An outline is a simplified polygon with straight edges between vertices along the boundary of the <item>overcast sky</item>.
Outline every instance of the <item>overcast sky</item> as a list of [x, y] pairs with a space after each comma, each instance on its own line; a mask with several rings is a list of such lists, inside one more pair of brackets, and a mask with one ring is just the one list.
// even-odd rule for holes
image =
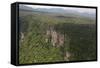
[[34, 5], [24, 5], [27, 6], [34, 8], [49, 8], [47, 9], [54, 8], [61, 8], [65, 10], [69, 10], [67, 9], [72, 10], [82, 13], [88, 12], [89, 13], [96, 13], [96, 9], [90, 8], [84, 8], [72, 7], [65, 7], [53, 6], [46, 6]]

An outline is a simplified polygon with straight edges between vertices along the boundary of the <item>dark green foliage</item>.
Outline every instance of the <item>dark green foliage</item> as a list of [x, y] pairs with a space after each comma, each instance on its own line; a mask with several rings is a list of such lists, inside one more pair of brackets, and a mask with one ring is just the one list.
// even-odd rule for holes
[[[45, 13], [43, 14], [35, 12], [30, 15], [27, 11], [27, 15], [21, 14], [23, 15], [19, 17], [20, 23], [20, 33], [22, 32], [24, 35], [24, 39], [22, 42], [20, 37], [19, 52], [19, 63], [22, 64], [37, 63], [50, 62], [67, 61], [63, 59], [66, 52], [70, 52], [71, 56], [70, 55], [69, 61], [73, 61], [88, 60], [92, 60], [96, 59], [96, 36], [95, 32], [96, 32], [95, 22], [89, 19], [87, 19], [80, 17], [79, 18], [71, 17], [59, 16], [59, 17], [55, 15], [45, 14]], [[64, 34], [65, 39], [64, 41], [64, 45], [61, 47], [53, 47], [53, 46], [50, 42], [46, 43], [45, 40], [46, 30], [47, 30], [49, 26], [55, 27], [53, 28], [58, 32], [62, 34]], [[20, 36], [21, 38], [21, 33]], [[25, 13], [24, 11], [23, 13]], [[59, 18], [60, 17], [62, 18]]]

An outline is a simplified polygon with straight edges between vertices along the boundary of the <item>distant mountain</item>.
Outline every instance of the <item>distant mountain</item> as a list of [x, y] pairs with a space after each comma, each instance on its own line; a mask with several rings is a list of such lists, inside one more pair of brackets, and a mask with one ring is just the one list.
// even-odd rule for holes
[[33, 11], [33, 8], [26, 6], [22, 5], [19, 5], [19, 10], [29, 11]]
[[95, 13], [89, 13], [83, 12], [85, 13], [79, 13], [80, 16], [82, 16], [94, 19], [96, 17]]
[[29, 11], [34, 12], [32, 11], [39, 12], [44, 12], [48, 13], [46, 12], [51, 13], [61, 13], [66, 14], [70, 14], [74, 15], [72, 14], [79, 15], [85, 17], [91, 18], [95, 18], [96, 14], [95, 16], [95, 13], [90, 13], [86, 12], [82, 13], [74, 10], [68, 10], [70, 9], [67, 10], [66, 8], [66, 10], [62, 8], [33, 8], [28, 6], [22, 5], [20, 5], [19, 9], [25, 11]]

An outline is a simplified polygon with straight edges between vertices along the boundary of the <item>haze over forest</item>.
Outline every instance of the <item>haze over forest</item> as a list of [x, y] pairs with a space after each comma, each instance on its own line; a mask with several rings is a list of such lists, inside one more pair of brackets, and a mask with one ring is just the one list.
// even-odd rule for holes
[[65, 62], [74, 61], [83, 61], [87, 60], [87, 61], [91, 60], [95, 60], [97, 59], [96, 54], [96, 9], [92, 8], [86, 8], [68, 7], [44, 6], [34, 5], [30, 5], [20, 4], [19, 7], [19, 63], [22, 64], [39, 63], [59, 62], [62, 62], [67, 61]]
[[53, 7], [49, 6], [45, 6], [33, 5], [35, 6], [31, 5], [20, 5], [20, 7], [19, 7], [21, 10], [34, 11], [46, 12], [51, 13], [56, 13], [67, 14], [71, 14], [78, 15], [90, 18], [92, 18], [92, 19], [96, 17], [96, 14], [95, 16], [96, 12], [96, 9], [90, 8], [85, 8], [71, 7], [59, 7], [51, 6]]

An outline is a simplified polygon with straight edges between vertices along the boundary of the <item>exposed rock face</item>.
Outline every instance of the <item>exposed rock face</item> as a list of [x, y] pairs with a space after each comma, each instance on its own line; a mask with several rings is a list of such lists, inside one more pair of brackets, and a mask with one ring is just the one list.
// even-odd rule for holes
[[59, 46], [62, 46], [64, 43], [64, 35], [62, 34], [58, 34], [58, 36]]
[[[64, 34], [62, 34], [53, 29], [51, 30], [47, 30], [46, 33], [46, 39], [45, 39], [47, 43], [49, 42], [55, 47], [62, 47], [64, 44], [65, 39], [64, 36], [65, 38]], [[71, 53], [69, 51], [65, 51], [64, 54], [64, 60], [66, 61], [70, 61]], [[66, 41], [69, 43], [69, 40]]]
[[67, 50], [64, 57], [64, 60], [69, 61], [69, 59], [71, 56], [71, 55]]
[[56, 31], [51, 31], [51, 42], [53, 46], [56, 46], [58, 43], [58, 35]]
[[58, 47], [63, 46], [64, 42], [64, 35], [54, 30], [55, 29], [49, 29], [51, 30], [47, 30], [46, 33], [46, 40], [45, 38], [46, 42], [51, 42], [52, 45]]
[[50, 30], [47, 30], [46, 34], [46, 38], [45, 41], [48, 42], [49, 42], [49, 41], [51, 34], [50, 36], [51, 32]]
[[21, 40], [23, 43], [24, 37], [24, 33], [21, 32]]

